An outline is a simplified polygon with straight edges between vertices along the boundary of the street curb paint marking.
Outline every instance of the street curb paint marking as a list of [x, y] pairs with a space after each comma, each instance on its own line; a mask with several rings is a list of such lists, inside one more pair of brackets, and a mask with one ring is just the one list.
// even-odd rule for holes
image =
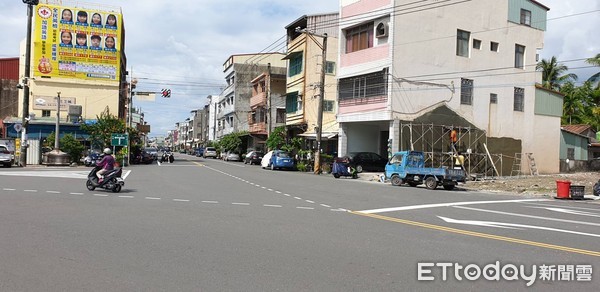
[[587, 225], [596, 226], [600, 226], [600, 224], [591, 222], [582, 221], [578, 221], [563, 219], [553, 218], [538, 216], [522, 214], [514, 213], [499, 211], [482, 209], [469, 207], [458, 206], [454, 206], [454, 208], [458, 208], [462, 209], [475, 211], [492, 213], [496, 214], [507, 215], [536, 219], [561, 222], [567, 223], [571, 223]]
[[580, 249], [531, 241], [508, 237], [476, 232], [453, 228], [419, 222], [407, 220], [385, 216], [361, 212], [362, 211], [348, 211], [352, 214], [366, 217], [409, 225], [441, 231], [465, 235], [502, 241], [550, 249], [587, 255], [598, 257], [600, 257], [600, 252]]
[[518, 199], [516, 200], [508, 200], [486, 201], [472, 201], [460, 202], [444, 203], [432, 204], [416, 205], [399, 207], [385, 208], [368, 210], [356, 211], [362, 213], [369, 214], [382, 213], [386, 212], [401, 211], [432, 208], [443, 207], [459, 206], [466, 205], [487, 204], [502, 203], [525, 202], [546, 201], [551, 201], [548, 199]]

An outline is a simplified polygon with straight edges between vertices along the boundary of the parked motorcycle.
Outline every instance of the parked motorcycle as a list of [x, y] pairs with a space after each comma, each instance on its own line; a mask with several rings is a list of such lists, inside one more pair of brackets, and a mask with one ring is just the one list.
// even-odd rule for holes
[[168, 151], [164, 151], [161, 157], [161, 162], [166, 162], [173, 163], [174, 161], [174, 157], [173, 153]]
[[112, 192], [116, 193], [120, 192], [124, 183], [124, 179], [121, 177], [122, 173], [122, 168], [116, 168], [105, 173], [102, 182], [98, 183], [98, 178], [96, 174], [103, 167], [95, 166], [90, 172], [87, 179], [86, 186], [89, 191], [93, 191], [96, 188], [102, 188], [107, 190], [111, 190]]
[[98, 162], [102, 159], [103, 155], [99, 153], [94, 153], [91, 153], [84, 158], [83, 161], [84, 165], [87, 166], [96, 166]]

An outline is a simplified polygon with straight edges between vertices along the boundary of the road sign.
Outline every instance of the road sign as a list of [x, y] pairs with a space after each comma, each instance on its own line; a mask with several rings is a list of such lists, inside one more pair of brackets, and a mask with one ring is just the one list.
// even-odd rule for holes
[[111, 146], [127, 146], [128, 144], [128, 136], [127, 134], [117, 133], [112, 133], [111, 136]]
[[23, 127], [21, 123], [15, 123], [13, 126], [16, 132], [22, 132], [20, 131], [24, 128]]

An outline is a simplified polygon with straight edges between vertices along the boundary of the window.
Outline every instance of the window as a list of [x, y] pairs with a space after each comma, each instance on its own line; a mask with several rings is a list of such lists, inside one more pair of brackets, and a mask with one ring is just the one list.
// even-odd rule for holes
[[387, 96], [387, 68], [379, 72], [343, 79], [338, 82], [338, 94], [340, 100], [359, 98]]
[[289, 76], [291, 77], [299, 74], [302, 72], [303, 54], [299, 53], [290, 58], [289, 63]]
[[286, 117], [285, 115], [286, 113], [285, 109], [277, 109], [276, 118], [276, 123], [285, 123]]
[[571, 160], [575, 160], [575, 149], [573, 148], [567, 148], [567, 159]]
[[520, 88], [516, 87], [514, 89], [514, 111], [519, 111], [523, 112], [524, 110], [524, 88]]
[[469, 55], [469, 48], [470, 32], [459, 30], [457, 30], [457, 40], [456, 55], [459, 56], [468, 57]]
[[294, 113], [302, 110], [302, 96], [298, 94], [297, 90], [296, 92], [288, 93], [286, 97], [286, 113]]
[[326, 61], [325, 73], [326, 72], [328, 74], [335, 74], [335, 69], [336, 65], [335, 62]]
[[49, 110], [42, 110], [42, 117], [50, 117], [51, 111]]
[[490, 93], [490, 104], [497, 104], [497, 94], [493, 93]]
[[373, 42], [374, 24], [370, 23], [346, 30], [346, 53], [349, 53], [373, 47]]
[[519, 45], [520, 44], [515, 44], [515, 68], [519, 68], [523, 69], [524, 67], [524, 62], [525, 46]]
[[334, 101], [328, 100], [324, 100], [323, 103], [323, 111], [326, 112], [333, 112], [334, 110]]
[[521, 9], [520, 18], [520, 24], [531, 26], [531, 11], [523, 9]]
[[469, 79], [461, 78], [461, 104], [470, 105], [472, 104], [473, 92], [473, 80]]
[[481, 40], [474, 39], [473, 42], [473, 48], [476, 49], [481, 50], [481, 44], [482, 44]]
[[500, 51], [499, 50], [499, 43], [495, 42], [490, 42], [490, 50], [496, 52]]

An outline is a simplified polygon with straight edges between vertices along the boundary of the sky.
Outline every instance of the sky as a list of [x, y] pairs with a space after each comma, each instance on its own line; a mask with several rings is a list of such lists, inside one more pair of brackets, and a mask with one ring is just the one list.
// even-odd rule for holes
[[[126, 33], [126, 52], [129, 72], [138, 80], [137, 90], [157, 92], [164, 88], [171, 88], [171, 98], [157, 98], [154, 102], [134, 100], [134, 107], [140, 107], [144, 113], [145, 119], [151, 126], [150, 136], [165, 136], [168, 130], [174, 129], [175, 123], [180, 122], [191, 116], [190, 111], [205, 106], [208, 95], [219, 95], [225, 84], [222, 64], [232, 55], [270, 51], [284, 52], [284, 27], [303, 15], [334, 12], [339, 10], [339, 0], [309, 0], [297, 1], [263, 0], [246, 1], [236, 0], [204, 0], [198, 1], [164, 0], [86, 0], [101, 5], [121, 7]], [[600, 53], [600, 0], [537, 0], [550, 8], [541, 58], [548, 59], [553, 56], [570, 68], [570, 72], [578, 75], [580, 81], [586, 79], [598, 70], [580, 61]], [[0, 58], [15, 57], [19, 56], [19, 42], [25, 39], [27, 23], [27, 7], [19, 0], [1, 0], [0, 5]], [[63, 0], [63, 5], [68, 6], [70, 2]]]

